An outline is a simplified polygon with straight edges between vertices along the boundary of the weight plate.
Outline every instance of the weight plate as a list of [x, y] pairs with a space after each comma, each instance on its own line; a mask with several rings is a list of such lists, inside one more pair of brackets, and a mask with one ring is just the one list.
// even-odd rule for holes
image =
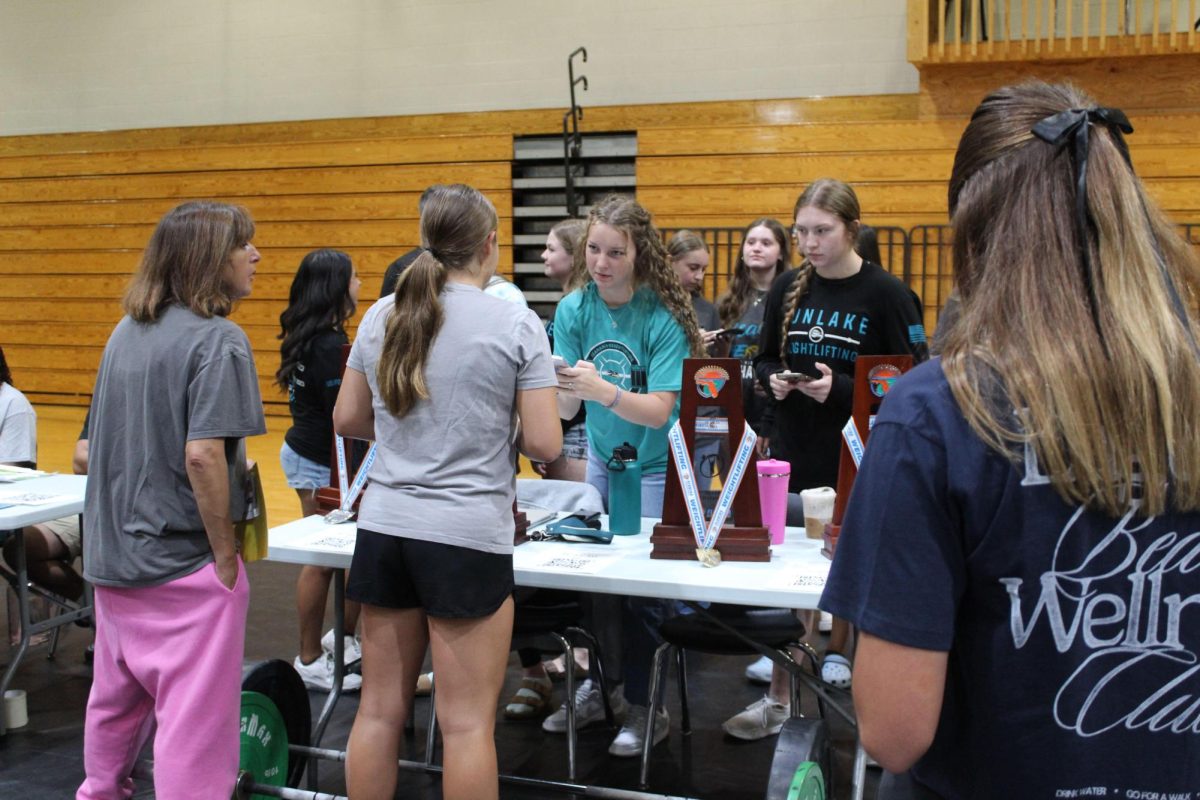
[[[813, 776], [819, 774], [822, 784], [830, 779], [831, 755], [827, 726], [824, 721], [816, 718], [794, 717], [786, 721], [777, 739], [764, 800], [797, 800], [792, 790], [800, 771], [810, 764], [818, 767]], [[824, 787], [820, 795], [798, 795], [806, 800], [810, 797], [823, 797]]]
[[[288, 758], [288, 741], [284, 719], [270, 698], [257, 692], [243, 691], [241, 697], [240, 750], [239, 768], [250, 773], [257, 784], [273, 786], [284, 786], [287, 778]], [[252, 798], [265, 798], [265, 795], [253, 794]]]
[[825, 789], [820, 767], [812, 762], [805, 762], [800, 764], [795, 773], [787, 795], [787, 800], [825, 800]]
[[[301, 678], [289, 662], [277, 659], [256, 664], [245, 671], [241, 689], [263, 694], [272, 700], [284, 721], [287, 733], [287, 739], [290, 744], [306, 746], [310, 743], [312, 718], [309, 694]], [[289, 758], [288, 773], [293, 779], [286, 784], [296, 787], [305, 761], [302, 757], [293, 755]]]

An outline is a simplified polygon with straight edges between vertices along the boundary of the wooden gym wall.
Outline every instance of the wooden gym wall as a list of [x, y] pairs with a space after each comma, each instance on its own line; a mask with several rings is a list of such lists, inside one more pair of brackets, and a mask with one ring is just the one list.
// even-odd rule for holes
[[[277, 324], [296, 265], [307, 250], [329, 246], [350, 252], [364, 281], [361, 310], [376, 296], [386, 265], [418, 243], [416, 198], [432, 182], [462, 181], [479, 187], [494, 201], [501, 218], [501, 242], [512, 242], [511, 161], [513, 136], [560, 132], [562, 110], [542, 110], [197, 127], [0, 138], [0, 337], [17, 385], [37, 403], [87, 403], [106, 336], [120, 316], [119, 299], [157, 218], [183, 199], [206, 197], [247, 205], [259, 226], [254, 240], [264, 254], [253, 293], [232, 315], [252, 339], [268, 412], [285, 413], [284, 398], [270, 383], [277, 361]], [[918, 96], [891, 96], [588, 108], [584, 118], [584, 131], [638, 131], [638, 195], [662, 227], [741, 226], [757, 216], [775, 216], [786, 224], [800, 187], [818, 176], [840, 177], [856, 185], [867, 223], [905, 227], [946, 222], [945, 183], [964, 118], [920, 119]], [[1200, 150], [1192, 142], [1200, 113], [1136, 116], [1137, 133], [1131, 139], [1135, 163], [1157, 198], [1180, 221], [1200, 221]], [[500, 271], [511, 270], [512, 248], [504, 247]]]

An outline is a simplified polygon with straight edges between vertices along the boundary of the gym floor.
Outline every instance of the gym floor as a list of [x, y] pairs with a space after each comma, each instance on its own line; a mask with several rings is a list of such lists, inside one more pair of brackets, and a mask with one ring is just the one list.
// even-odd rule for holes
[[[758, 800], [764, 796], [776, 737], [748, 744], [725, 736], [719, 723], [762, 695], [762, 688], [750, 684], [741, 673], [750, 659], [689, 655], [689, 691], [693, 731], [686, 739], [680, 732], [677, 682], [672, 675], [667, 684], [667, 705], [673, 720], [669, 739], [654, 749], [649, 785], [653, 792], [689, 797]], [[0, 739], [0, 797], [71, 798], [83, 777], [82, 746], [84, 711], [92, 673], [84, 661], [84, 650], [91, 641], [91, 630], [68, 625], [54, 660], [47, 660], [48, 645], [30, 650], [12, 685], [26, 691], [30, 723]], [[293, 597], [297, 567], [260, 561], [249, 566], [252, 594], [246, 645], [247, 663], [274, 658], [293, 659], [295, 652]], [[544, 733], [537, 722], [505, 722], [499, 706], [496, 736], [500, 766], [504, 773], [556, 780], [566, 780], [565, 737]], [[638, 760], [611, 758], [606, 752], [613, 733], [598, 725], [580, 731], [578, 762], [579, 781], [626, 789], [637, 789]], [[357, 695], [343, 696], [321, 744], [327, 747], [343, 749], [357, 706]], [[439, 778], [416, 772], [402, 772], [397, 797], [431, 800], [441, 798]], [[415, 734], [407, 739], [402, 759], [423, 760], [429, 701], [418, 697]], [[834, 722], [838, 756], [835, 779], [842, 787], [847, 782], [851, 756], [849, 732]], [[326, 763], [319, 768], [319, 791], [339, 794], [346, 792], [341, 764]], [[547, 798], [561, 795], [501, 784], [502, 798]], [[500, 703], [505, 702], [519, 682], [520, 672], [514, 655]], [[314, 720], [324, 700], [323, 693], [309, 692]], [[152, 787], [140, 786], [136, 798], [154, 797]], [[816, 713], [811, 696], [805, 696], [805, 714]], [[554, 703], [562, 701], [562, 685], [555, 686]], [[7, 662], [10, 652], [0, 644], [1, 661]], [[844, 788], [835, 796], [846, 797]]]
[[[763, 695], [763, 687], [750, 684], [742, 673], [750, 659], [690, 654], [688, 661], [689, 696], [693, 731], [687, 738], [680, 733], [678, 687], [673, 671], [667, 682], [666, 701], [672, 723], [671, 736], [651, 752], [650, 791], [684, 797], [759, 800], [765, 795], [776, 737], [748, 743], [724, 735], [720, 723]], [[65, 627], [55, 659], [48, 661], [46, 644], [28, 652], [12, 684], [26, 692], [30, 724], [0, 737], [0, 797], [70, 798], [82, 780], [83, 722], [91, 675], [83, 654], [93, 637], [90, 628]], [[246, 643], [247, 664], [275, 658], [291, 661], [296, 654], [295, 585], [298, 566], [259, 561], [248, 566], [252, 591]], [[520, 682], [520, 670], [514, 653], [497, 711], [496, 740], [501, 771], [506, 774], [566, 781], [566, 742], [563, 736], [542, 733], [540, 722], [507, 722], [501, 708]], [[578, 782], [632, 790], [637, 788], [639, 760], [611, 758], [606, 750], [615, 732], [596, 725], [579, 732]], [[250, 455], [262, 466], [271, 525], [297, 517], [298, 503], [279, 473], [277, 454], [286, 422], [270, 417], [268, 435], [248, 440]], [[83, 409], [39, 405], [39, 467], [68, 472], [70, 451], [82, 421]], [[853, 734], [837, 718], [831, 721], [836, 749], [834, 797], [847, 798]], [[342, 697], [321, 745], [343, 750], [357, 707], [357, 695]], [[396, 796], [416, 800], [441, 800], [440, 779], [420, 772], [402, 772]], [[429, 708], [428, 699], [417, 698], [415, 734], [407, 738], [401, 758], [422, 762]], [[342, 765], [324, 762], [319, 768], [319, 791], [345, 794]], [[501, 798], [534, 800], [564, 796], [501, 783]], [[11, 657], [5, 626], [0, 621], [0, 669]], [[314, 720], [326, 695], [308, 693]], [[806, 692], [803, 713], [816, 714], [815, 700]], [[154, 798], [152, 787], [139, 784], [138, 798]], [[868, 770], [868, 798], [879, 771]], [[556, 708], [564, 697], [561, 683], [552, 697]]]

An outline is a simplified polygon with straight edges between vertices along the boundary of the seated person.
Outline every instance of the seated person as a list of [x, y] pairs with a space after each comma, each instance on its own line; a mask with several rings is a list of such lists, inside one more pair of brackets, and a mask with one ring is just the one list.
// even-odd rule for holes
[[13, 386], [11, 373], [8, 367], [2, 347], [0, 350], [0, 465], [32, 467], [36, 464], [36, 415], [32, 406], [21, 392]]
[[[73, 601], [79, 600], [83, 593], [84, 581], [72, 564], [81, 552], [81, 534], [79, 516], [73, 515], [26, 527], [21, 530], [24, 538], [27, 570], [30, 580], [51, 592]], [[73, 452], [72, 467], [75, 474], [86, 474], [88, 455], [87, 418]], [[3, 552], [5, 561], [15, 569], [15, 537], [4, 543]]]

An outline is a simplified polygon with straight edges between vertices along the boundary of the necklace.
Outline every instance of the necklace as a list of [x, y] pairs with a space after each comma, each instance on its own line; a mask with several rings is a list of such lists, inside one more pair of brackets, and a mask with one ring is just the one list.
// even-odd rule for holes
[[601, 299], [601, 304], [610, 320], [613, 329], [619, 329], [619, 324], [613, 316], [606, 302]]

